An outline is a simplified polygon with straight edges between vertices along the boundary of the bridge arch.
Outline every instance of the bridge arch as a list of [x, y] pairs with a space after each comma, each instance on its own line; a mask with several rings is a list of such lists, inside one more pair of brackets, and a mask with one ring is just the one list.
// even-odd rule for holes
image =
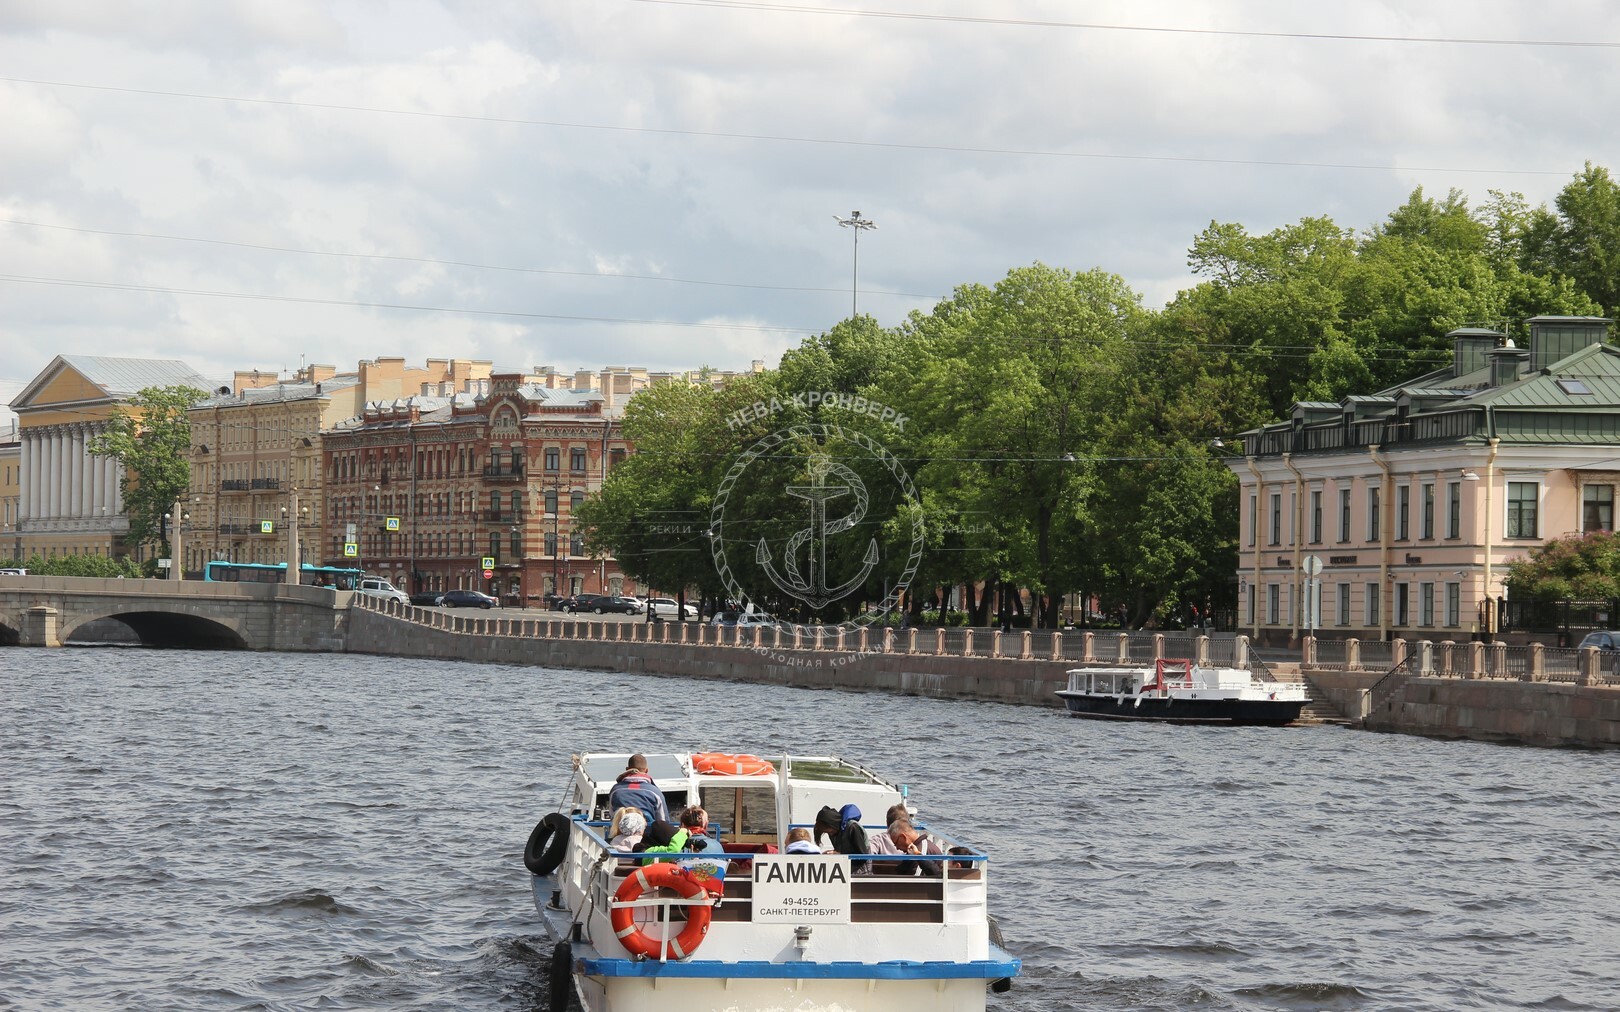
[[61, 641], [69, 646], [96, 642], [119, 641], [120, 637], [96, 636], [96, 627], [104, 628], [109, 622], [121, 625], [137, 637], [141, 645], [173, 649], [236, 650], [248, 649], [249, 645], [241, 632], [229, 623], [195, 615], [161, 610], [136, 609], [131, 611], [87, 617], [60, 631]]

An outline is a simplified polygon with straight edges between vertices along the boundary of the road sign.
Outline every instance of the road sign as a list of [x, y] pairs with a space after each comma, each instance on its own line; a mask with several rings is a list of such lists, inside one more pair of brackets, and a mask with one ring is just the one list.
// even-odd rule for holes
[[156, 560], [158, 568], [163, 569], [169, 569], [172, 565], [172, 559], [166, 558], [160, 558]]
[[484, 578], [489, 579], [493, 577], [493, 570], [486, 568], [483, 572]]
[[271, 534], [274, 530], [274, 522], [266, 520], [260, 522], [260, 530], [261, 534]]
[[485, 576], [489, 575], [488, 571], [493, 569], [496, 561], [494, 557], [486, 556], [481, 559], [481, 566], [486, 572]]
[[1321, 573], [1323, 566], [1323, 562], [1319, 556], [1309, 555], [1303, 560], [1301, 568], [1308, 577], [1315, 577]]
[[396, 532], [400, 530], [400, 518], [396, 516], [389, 516], [385, 518], [385, 528], [387, 531]]
[[358, 557], [358, 544], [351, 542], [344, 544], [344, 557]]

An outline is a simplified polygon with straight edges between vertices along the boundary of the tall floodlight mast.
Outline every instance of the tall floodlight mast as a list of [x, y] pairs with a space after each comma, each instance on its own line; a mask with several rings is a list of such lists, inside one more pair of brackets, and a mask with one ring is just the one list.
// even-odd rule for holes
[[843, 218], [834, 214], [835, 219], [841, 226], [853, 229], [854, 243], [854, 255], [852, 273], [852, 320], [858, 315], [858, 248], [859, 234], [864, 230], [874, 230], [878, 227], [875, 222], [862, 217], [859, 209], [851, 212], [850, 218]]

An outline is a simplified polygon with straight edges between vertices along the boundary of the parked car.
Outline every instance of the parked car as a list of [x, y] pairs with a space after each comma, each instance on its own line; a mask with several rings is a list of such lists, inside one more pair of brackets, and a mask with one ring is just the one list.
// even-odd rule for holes
[[689, 604], [680, 607], [676, 600], [668, 597], [656, 597], [647, 599], [647, 607], [652, 610], [655, 616], [664, 617], [676, 617], [678, 606], [680, 610], [678, 618], [685, 620], [694, 617], [695, 609]]
[[382, 577], [363, 577], [358, 589], [361, 593], [406, 605], [412, 604], [410, 596]]
[[440, 606], [448, 608], [453, 607], [473, 607], [489, 609], [499, 606], [497, 599], [489, 595], [475, 590], [465, 589], [453, 589], [442, 593], [440, 600]]
[[1620, 632], [1598, 630], [1587, 634], [1579, 643], [1578, 649], [1597, 648], [1601, 653], [1610, 654], [1620, 652]]
[[597, 594], [581, 594], [564, 603], [562, 610], [575, 613], [579, 612], [635, 614], [639, 612], [639, 607], [629, 599]]
[[543, 597], [543, 607], [548, 610], [555, 611], [565, 610], [564, 606], [571, 598], [552, 592], [548, 592]]
[[410, 595], [410, 602], [413, 606], [426, 607], [435, 607], [440, 605], [442, 594], [441, 592], [419, 592], [414, 594]]
[[728, 611], [718, 612], [712, 619], [712, 625], [718, 627], [732, 627], [739, 626], [748, 627], [773, 625], [774, 621], [768, 616], [759, 612]]

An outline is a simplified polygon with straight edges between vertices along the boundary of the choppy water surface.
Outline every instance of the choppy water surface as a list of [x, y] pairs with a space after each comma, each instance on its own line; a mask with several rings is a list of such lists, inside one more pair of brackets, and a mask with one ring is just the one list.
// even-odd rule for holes
[[911, 785], [912, 798], [935, 825], [986, 846], [993, 856], [993, 905], [1026, 974], [992, 1009], [1612, 1009], [1620, 1007], [1620, 755], [1441, 742], [1332, 729], [1213, 729], [1079, 722], [1053, 710], [551, 670], [337, 656], [8, 649], [0, 663], [0, 1007], [84, 1009], [544, 1009], [547, 943], [540, 933], [519, 855], [531, 825], [560, 799], [570, 752], [593, 748], [831, 751], [863, 760]]

